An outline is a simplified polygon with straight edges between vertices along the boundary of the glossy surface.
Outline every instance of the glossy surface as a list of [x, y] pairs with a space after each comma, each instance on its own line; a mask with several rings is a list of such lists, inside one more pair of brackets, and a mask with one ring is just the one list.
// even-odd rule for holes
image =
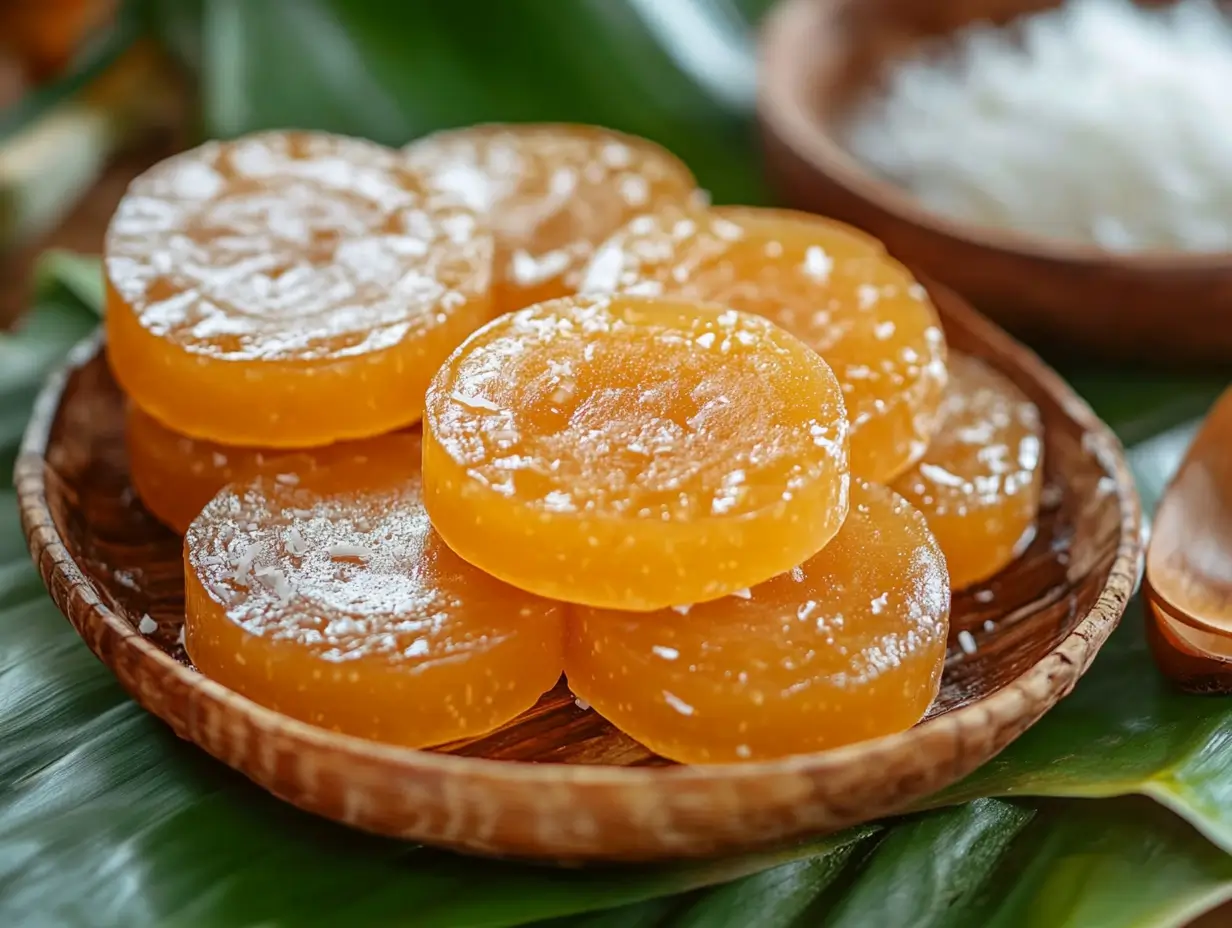
[[409, 746], [429, 745], [489, 732], [531, 706], [561, 676], [563, 607], [518, 591], [476, 570], [454, 556], [431, 528], [422, 505], [419, 438], [402, 434], [312, 455], [281, 477], [263, 476], [223, 491], [191, 526], [185, 540], [186, 602], [185, 647], [198, 670], [254, 701], [298, 719], [352, 735]]
[[571, 689], [613, 723], [661, 755], [683, 762], [707, 763], [765, 759], [826, 749], [906, 729], [921, 719], [938, 692], [945, 657], [950, 595], [944, 559], [920, 514], [885, 487], [853, 483], [849, 518], [833, 541], [803, 565], [735, 597], [651, 615], [631, 616], [612, 611], [576, 610], [571, 617], [566, 652], [566, 672]]
[[264, 133], [229, 142], [211, 142], [158, 164], [133, 182], [112, 220], [105, 240], [108, 352], [117, 380], [143, 409], [177, 432], [226, 444], [296, 448], [378, 434], [419, 420], [426, 383], [449, 352], [492, 314], [490, 295], [493, 243], [474, 215], [451, 198], [432, 191], [402, 165], [397, 153], [368, 142], [318, 133]]
[[611, 608], [643, 610], [717, 598], [774, 576], [811, 556], [836, 533], [848, 509], [847, 428], [839, 386], [824, 361], [801, 342], [763, 319], [718, 306], [631, 297], [565, 299], [499, 318], [470, 338], [442, 369], [429, 390], [425, 426], [425, 500], [437, 529], [463, 558], [512, 584], [553, 598]]
[[631, 217], [672, 205], [702, 204], [704, 198], [688, 168], [671, 153], [650, 142], [602, 128], [562, 124], [529, 124], [521, 125], [483, 125], [433, 134], [405, 148], [407, 162], [440, 188], [458, 196], [493, 223], [500, 252], [497, 304], [502, 313], [575, 292], [581, 271], [596, 246]]
[[[171, 431], [130, 402], [127, 407], [125, 433], [132, 484], [143, 505], [161, 522], [179, 534], [183, 534], [209, 501], [225, 486], [241, 476], [265, 470], [275, 461], [293, 452], [226, 446], [190, 438]], [[310, 458], [298, 455], [295, 462], [301, 468], [310, 463]]]
[[[80, 352], [66, 378], [53, 378], [40, 396], [17, 466], [17, 497], [35, 562], [53, 597], [87, 647], [170, 729], [289, 803], [361, 829], [466, 851], [550, 860], [665, 860], [733, 854], [803, 839], [886, 815], [887, 808], [906, 808], [963, 777], [1001, 751], [1074, 687], [1115, 626], [1135, 584], [1140, 555], [1137, 498], [1118, 441], [1058, 376], [950, 294], [937, 291], [949, 343], [986, 358], [1030, 389], [1045, 419], [1047, 483], [1057, 487], [1031, 551], [998, 579], [994, 603], [956, 596], [951, 629], [977, 629], [992, 621], [973, 655], [961, 652], [954, 638], [941, 689], [926, 722], [898, 736], [758, 768], [736, 765], [662, 770], [660, 760], [575, 700], [559, 685], [514, 722], [479, 740], [453, 744], [439, 752], [401, 751], [303, 726], [240, 699], [194, 670], [177, 640], [184, 611], [182, 541], [159, 527], [132, 498], [123, 446], [123, 400], [102, 357]], [[159, 622], [158, 632], [142, 637], [137, 628], [146, 612]]]
[[714, 301], [770, 318], [824, 356], [840, 382], [851, 421], [851, 465], [854, 476], [877, 481], [890, 480], [920, 457], [933, 433], [946, 376], [944, 339], [937, 315], [924, 289], [875, 240], [842, 224], [806, 214], [750, 208], [727, 208], [704, 211], [667, 211], [633, 220], [597, 251], [585, 275], [584, 292], [626, 291]]
[[938, 430], [922, 460], [893, 483], [893, 488], [923, 513], [946, 556], [953, 589], [962, 589], [994, 575], [1023, 552], [1035, 535], [1043, 477], [1043, 428], [1038, 410], [1012, 382], [979, 360], [963, 355], [950, 355], [949, 366], [950, 378], [941, 408]]

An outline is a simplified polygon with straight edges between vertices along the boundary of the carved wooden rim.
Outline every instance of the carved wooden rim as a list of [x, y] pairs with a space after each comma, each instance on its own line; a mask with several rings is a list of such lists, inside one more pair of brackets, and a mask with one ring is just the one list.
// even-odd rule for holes
[[16, 481], [22, 521], [31, 552], [53, 599], [92, 649], [141, 705], [170, 724], [171, 728], [268, 790], [303, 808], [362, 829], [480, 853], [573, 860], [696, 857], [764, 846], [829, 831], [895, 812], [963, 776], [994, 756], [1070, 691], [1118, 622], [1136, 586], [1141, 560], [1139, 500], [1118, 441], [1085, 403], [1042, 360], [944, 290], [945, 313], [982, 341], [986, 358], [1014, 365], [1038, 384], [1085, 433], [1090, 451], [1115, 481], [1120, 533], [1110, 573], [1091, 609], [1053, 650], [1007, 685], [978, 701], [932, 718], [907, 732], [818, 754], [741, 765], [652, 768], [512, 762], [410, 750], [331, 733], [269, 711], [181, 664], [145, 639], [104, 601], [68, 552], [48, 506], [48, 481], [60, 478], [44, 461], [68, 375], [100, 349], [97, 335], [78, 346], [66, 366], [49, 380], [38, 398], [17, 462]]

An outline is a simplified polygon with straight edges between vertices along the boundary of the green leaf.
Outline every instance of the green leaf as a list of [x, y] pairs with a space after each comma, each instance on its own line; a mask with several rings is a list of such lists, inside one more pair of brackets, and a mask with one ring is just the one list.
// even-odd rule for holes
[[[846, 847], [869, 832], [854, 832], [801, 848], [733, 860], [648, 868], [593, 869], [579, 872], [472, 860], [365, 836], [300, 813], [274, 799], [174, 737], [128, 699], [36, 587], [30, 565], [10, 577], [0, 611], [0, 705], [5, 706], [5, 735], [0, 755], [0, 924], [25, 924], [38, 912], [68, 924], [405, 924], [419, 926], [493, 926], [521, 924], [539, 917], [587, 911], [721, 882], [787, 860]], [[6, 533], [14, 530], [10, 510], [1, 515]]]
[[[808, 848], [732, 861], [669, 867], [570, 871], [468, 860], [349, 832], [289, 809], [180, 741], [131, 703], [44, 596], [17, 529], [12, 493], [0, 494], [0, 799], [0, 924], [20, 924], [37, 912], [66, 924], [320, 924], [509, 925], [573, 915], [565, 924], [635, 928], [646, 926], [797, 925], [824, 914], [831, 924], [859, 924], [866, 913], [920, 913], [915, 925], [1034, 924], [1006, 869], [1010, 860], [1040, 886], [1071, 885], [1057, 924], [1143, 925], [1175, 923], [1175, 913], [1195, 911], [1227, 893], [1225, 858], [1182, 825], [1142, 804], [1068, 802], [1064, 815], [1030, 805], [985, 800], [909, 819], [879, 837], [874, 829], [850, 832]], [[1157, 679], [1134, 617], [1119, 631], [1075, 693], [1026, 736], [950, 794], [953, 801], [989, 794], [1103, 795], [1143, 791], [1167, 802], [1226, 847], [1230, 833], [1229, 702], [1176, 694]], [[39, 307], [19, 333], [0, 342], [0, 409], [26, 410], [16, 400], [93, 323], [101, 294], [97, 261], [56, 253], [39, 270]], [[1132, 452], [1146, 497], [1158, 492], [1192, 433], [1192, 427], [1163, 434]], [[1103, 822], [1104, 810], [1136, 809], [1145, 829]], [[1162, 884], [1139, 872], [1164, 847], [1170, 867]], [[1072, 848], [1110, 830], [1116, 837], [1073, 858]], [[1128, 875], [1132, 891], [1119, 909], [1109, 888]], [[1153, 409], [1145, 396], [1121, 422], [1132, 426]], [[708, 892], [697, 888], [764, 870]], [[1074, 913], [1097, 913], [1108, 920], [1083, 922]], [[1160, 399], [1188, 395], [1185, 385]]]
[[1116, 368], [1105, 364], [1079, 363], [1059, 361], [1057, 368], [1105, 421], [1114, 428], [1124, 443], [1134, 445], [1146, 441], [1176, 425], [1199, 417], [1232, 380], [1232, 371], [1209, 368], [1192, 370]]
[[900, 925], [915, 928], [1139, 928], [1181, 924], [1232, 896], [1232, 858], [1205, 842], [1191, 827], [1143, 800], [1011, 803], [986, 799], [963, 807], [937, 812], [907, 822], [888, 834], [844, 896], [815, 923], [831, 928], [860, 928], [867, 925]]
[[[680, 925], [790, 925], [825, 908], [829, 924], [859, 924], [866, 913], [924, 913], [916, 925], [962, 924], [963, 913], [988, 909], [977, 892], [1030, 817], [1029, 808], [986, 800], [909, 821], [893, 829], [853, 875], [850, 861], [868, 852], [870, 831], [850, 833], [806, 851], [788, 852], [793, 861], [711, 891], [678, 897], [670, 895], [774, 864], [775, 856], [647, 871], [565, 873], [537, 868], [474, 862], [354, 835], [286, 809], [175, 740], [133, 706], [46, 602], [15, 525], [11, 492], [0, 501], [0, 699], [9, 736], [0, 748], [0, 821], [1, 914], [23, 916], [49, 897], [48, 884], [77, 887], [56, 913], [70, 923], [159, 920], [310, 922], [319, 915], [398, 921], [413, 909], [417, 925], [503, 925], [651, 899], [568, 923], [599, 926]], [[946, 795], [950, 801], [988, 795], [1106, 796], [1141, 791], [1172, 807], [1224, 846], [1232, 843], [1232, 752], [1227, 743], [1232, 725], [1228, 702], [1180, 695], [1157, 678], [1143, 643], [1139, 614], [1132, 613], [1073, 695], [997, 759]], [[16, 334], [0, 339], [0, 447], [13, 445], [36, 385], [64, 352], [93, 326], [103, 298], [98, 260], [51, 252], [37, 273], [38, 308]], [[1105, 372], [1089, 392], [1125, 435], [1146, 434], [1181, 411], [1195, 411], [1215, 393], [1214, 377], [1116, 378]], [[1148, 506], [1153, 501], [1192, 435], [1192, 423], [1135, 447], [1132, 458]], [[1197, 910], [1227, 888], [1188, 864], [1152, 904]], [[312, 892], [259, 890], [281, 868], [313, 873]], [[1043, 847], [1066, 829], [1054, 814], [1026, 832]], [[366, 886], [363, 898], [341, 909], [330, 903], [331, 894]], [[1069, 871], [1054, 862], [1033, 864], [1040, 880], [1056, 881]], [[1094, 873], [1129, 865], [1097, 855]], [[135, 862], [140, 878], [115, 879], [118, 870]], [[1090, 906], [1100, 893], [1083, 891], [1073, 905]], [[1146, 839], [1140, 835], [1116, 846], [1130, 852]], [[1200, 860], [1201, 842], [1177, 858]], [[1151, 833], [1179, 841], [1174, 825]], [[1021, 913], [995, 923], [1029, 924]], [[1016, 896], [996, 899], [1002, 913]], [[478, 878], [485, 892], [464, 892]]]
[[666, 922], [671, 912], [689, 903], [690, 895], [665, 897], [586, 915], [549, 920], [535, 923], [535, 928], [656, 928]]
[[59, 300], [67, 296], [73, 298], [84, 308], [98, 316], [102, 315], [105, 299], [105, 285], [100, 260], [97, 256], [85, 255], [61, 249], [52, 249], [42, 254], [34, 271], [36, 305], [41, 305], [51, 300]]
[[[339, 26], [328, 4], [314, 0], [268, 0], [256, 5], [243, 0], [214, 0], [205, 4], [202, 32], [205, 119], [211, 135], [234, 136], [256, 128], [295, 126], [323, 128], [388, 141], [404, 139], [410, 136], [411, 124], [400, 106], [372, 75], [360, 49]], [[305, 61], [331, 61], [330, 70], [302, 67]], [[410, 58], [416, 58], [414, 46], [405, 50]], [[293, 68], [287, 67], [294, 58], [301, 63]]]
[[705, 894], [694, 902], [683, 907], [671, 921], [672, 928], [743, 928], [752, 924], [764, 928], [791, 928], [841, 875], [852, 856], [871, 843], [866, 839], [824, 856], [802, 860], [739, 880]]
[[1172, 688], [1155, 669], [1143, 638], [1141, 601], [1137, 601], [1075, 692], [1005, 751], [961, 783], [929, 802], [961, 801], [981, 795], [1032, 795], [1102, 797], [1141, 793], [1157, 799], [1193, 823], [1210, 838], [1232, 853], [1232, 700], [1185, 695]]
[[[438, 128], [488, 121], [564, 121], [597, 123], [654, 139], [684, 158], [719, 202], [755, 203], [767, 200], [752, 133], [755, 67], [753, 32], [737, 6], [724, 2], [625, 0], [508, 0], [487, 4], [479, 17], [469, 5], [375, 0], [357, 4], [338, 0], [203, 0], [186, 5], [180, 0], [153, 0], [153, 21], [201, 74], [204, 134], [223, 138], [260, 129], [292, 126], [349, 133], [397, 146]], [[753, 13], [765, 3], [747, 0], [741, 5]]]
[[0, 334], [0, 473], [11, 474], [13, 459], [37, 392], [47, 374], [73, 345], [90, 333], [98, 323], [97, 306], [101, 305], [102, 281], [97, 259], [84, 258], [57, 251], [40, 263], [36, 273], [36, 308], [20, 320], [12, 332]]
[[836, 885], [853, 859], [858, 859], [876, 844], [876, 832], [871, 832], [830, 853], [785, 864], [706, 891], [656, 899], [595, 914], [535, 923], [537, 928], [699, 928], [791, 928], [815, 908], [826, 892]]
[[259, 924], [263, 925], [366, 924], [492, 928], [661, 897], [730, 880], [787, 861], [844, 853], [876, 829], [863, 829], [786, 850], [726, 860], [640, 868], [596, 868], [575, 872], [544, 867], [478, 861], [363, 835], [297, 812], [171, 735], [163, 725], [131, 702], [48, 600], [22, 546], [12, 493], [0, 500], [0, 727], [0, 925], [30, 925], [38, 918], [65, 925]]
[[[131, 703], [47, 600], [18, 530], [14, 496], [5, 490], [0, 501], [0, 924], [90, 925], [513, 925], [552, 919], [553, 927], [632, 928], [902, 924], [927, 928], [1177, 926], [1232, 892], [1229, 857], [1178, 818], [1143, 799], [1035, 800], [1027, 795], [1098, 796], [1142, 792], [1172, 807], [1226, 849], [1232, 838], [1232, 718], [1228, 701], [1182, 696], [1160, 682], [1143, 645], [1140, 614], [1132, 613], [1074, 694], [1020, 741], [945, 797], [968, 802], [773, 854], [700, 864], [573, 871], [473, 860], [350, 832], [288, 808], [171, 734]], [[348, 132], [395, 144], [439, 127], [483, 120], [561, 119], [604, 123], [658, 140], [685, 158], [720, 201], [756, 203], [765, 197], [752, 148], [747, 80], [750, 39], [722, 0], [501, 0], [476, 17], [473, 6], [380, 0], [163, 0], [146, 10], [202, 75], [205, 132], [216, 136], [287, 124]], [[96, 260], [57, 254], [39, 269], [37, 308], [19, 334], [0, 339], [0, 456], [10, 455], [37, 384], [64, 350], [93, 327], [103, 294]], [[1094, 367], [1086, 363], [1062, 368], [1127, 441], [1141, 441], [1202, 410], [1227, 376]], [[1168, 432], [1133, 450], [1145, 497], [1158, 493], [1193, 429]], [[721, 48], [710, 61], [696, 57], [703, 40]], [[768, 0], [739, 0], [746, 16]]]
[[[40, 385], [49, 369], [59, 362], [68, 349], [97, 325], [98, 317], [93, 310], [67, 291], [61, 293], [58, 279], [48, 282], [35, 311], [22, 318], [12, 333], [0, 335], [0, 396]], [[20, 409], [23, 421], [29, 410], [25, 407]]]
[[[1137, 793], [1151, 796], [1176, 811], [1228, 851], [1232, 853], [1232, 700], [1182, 694], [1157, 672], [1145, 641], [1143, 604], [1136, 600], [1092, 667], [1071, 694], [1036, 725], [975, 774], [929, 802], [959, 801], [987, 795], [1033, 795], [1103, 797]], [[1151, 508], [1196, 430], [1189, 423], [1137, 446], [1130, 454], [1146, 507]]]
[[948, 928], [1147, 928], [1151, 926], [1181, 926], [1232, 897], [1232, 858], [1205, 842], [1192, 828], [1159, 808], [1138, 800], [1110, 800], [1099, 802], [1070, 801], [1040, 804], [1038, 814], [1013, 844], [993, 876], [963, 909], [933, 920], [911, 923]]
[[874, 923], [925, 926], [943, 925], [951, 912], [984, 884], [1020, 831], [1032, 820], [1034, 810], [994, 800], [981, 799], [963, 806], [907, 821], [888, 834], [842, 899], [831, 908], [824, 923], [831, 928], [853, 928]]
[[1139, 928], [1181, 925], [1232, 896], [1232, 860], [1184, 823], [1144, 799], [1094, 802], [980, 800], [963, 806], [914, 816], [854, 847], [837, 874], [832, 866], [813, 868], [821, 876], [811, 879], [807, 862], [794, 863], [708, 892], [615, 910], [602, 916], [542, 924], [541, 928], [795, 928], [865, 928], [870, 925], [921, 928]]

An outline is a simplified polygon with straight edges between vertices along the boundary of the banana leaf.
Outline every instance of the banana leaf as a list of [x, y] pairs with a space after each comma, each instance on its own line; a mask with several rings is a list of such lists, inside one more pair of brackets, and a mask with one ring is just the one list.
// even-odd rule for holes
[[[770, 855], [673, 867], [559, 870], [463, 858], [352, 833], [287, 808], [170, 734], [130, 702], [51, 606], [25, 556], [10, 492], [0, 502], [0, 924], [113, 925], [582, 925], [598, 928], [848, 925], [977, 926], [1177, 926], [1232, 895], [1232, 791], [1222, 785], [1232, 764], [1232, 701], [1177, 695], [1159, 680], [1144, 649], [1140, 613], [1131, 613], [1074, 694], [998, 759], [934, 802], [951, 804]], [[574, 120], [603, 123], [658, 140], [685, 158], [720, 202], [764, 202], [752, 137], [752, 22], [769, 0], [506, 0], [481, 5], [362, 0], [143, 0], [146, 21], [199, 77], [201, 133], [215, 137], [287, 125], [343, 131], [397, 145], [436, 128], [485, 120]], [[1227, 376], [1092, 368], [1078, 358], [1062, 368], [1128, 442], [1145, 497], [1154, 498], [1192, 434], [1192, 423]], [[42, 370], [86, 328], [99, 301], [97, 265], [60, 255], [45, 266], [36, 307], [23, 331], [0, 345], [0, 459], [9, 454]]]
[[[1142, 633], [1144, 619], [1141, 599], [1132, 604], [1122, 624], [1102, 650], [1094, 671], [1040, 723], [969, 778], [931, 801], [956, 801], [977, 796], [1050, 795], [1094, 798], [1134, 793], [1146, 794], [1179, 813], [1226, 851], [1232, 854], [1232, 699], [1186, 696], [1171, 688], [1155, 670]], [[1132, 454], [1140, 489], [1148, 500], [1156, 497], [1196, 428], [1188, 423], [1139, 446]], [[1110, 713], [1107, 701], [1115, 701], [1116, 710]]]
[[884, 925], [917, 928], [1005, 928], [1010, 925], [1061, 928], [1181, 925], [1232, 895], [1231, 858], [1193, 839], [1193, 832], [1163, 811], [1132, 799], [1089, 803], [981, 801], [905, 821], [879, 841], [868, 839], [843, 861], [844, 871], [836, 876], [828, 866], [832, 856], [784, 866], [699, 895], [651, 901], [594, 916], [540, 923], [542, 928], [802, 928], [865, 928]]
[[256, 130], [292, 126], [342, 132], [397, 146], [434, 129], [480, 122], [550, 120], [598, 123], [659, 141], [686, 161], [718, 201], [756, 204], [765, 199], [751, 128], [756, 76], [751, 22], [770, 4], [765, 0], [502, 0], [481, 5], [397, 0], [147, 0], [142, 4], [149, 24], [199, 76], [202, 132], [208, 137], [228, 137]]
[[[459, 928], [532, 924], [619, 928], [902, 924], [917, 926], [1173, 926], [1232, 896], [1231, 841], [1232, 701], [1179, 695], [1159, 681], [1143, 648], [1140, 617], [1131, 614], [1074, 693], [1000, 757], [937, 801], [955, 804], [854, 830], [772, 854], [667, 867], [590, 868], [578, 871], [470, 859], [354, 833], [286, 807], [170, 733], [131, 702], [50, 603], [24, 550], [11, 491], [0, 497], [0, 925], [402, 925]], [[41, 269], [36, 305], [22, 329], [0, 339], [0, 452], [10, 455], [34, 390], [46, 369], [95, 324], [100, 298], [97, 261], [57, 253]], [[1209, 379], [1170, 379], [1117, 412], [1123, 432], [1208, 394]], [[1131, 455], [1148, 501], [1156, 496], [1193, 430], [1187, 423], [1137, 446]], [[1156, 798], [1049, 799], [1134, 793]]]

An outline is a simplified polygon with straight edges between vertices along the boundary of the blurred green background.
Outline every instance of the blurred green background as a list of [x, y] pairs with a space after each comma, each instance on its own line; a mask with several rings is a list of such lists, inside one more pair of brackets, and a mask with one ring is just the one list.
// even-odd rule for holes
[[482, 4], [393, 0], [287, 0], [188, 2], [163, 1], [152, 5], [154, 26], [201, 75], [202, 121], [208, 135], [227, 135], [285, 124], [333, 129], [396, 145], [435, 128], [485, 121], [556, 120], [594, 122], [652, 138], [680, 154], [719, 198], [739, 201], [760, 199], [759, 175], [750, 157], [750, 122], [755, 93], [754, 23], [769, 0], [504, 0]]
[[[873, 825], [777, 855], [691, 865], [567, 871], [472, 860], [353, 833], [295, 812], [174, 737], [128, 699], [48, 601], [24, 550], [12, 491], [0, 491], [0, 925], [393, 925], [467, 927], [533, 924], [598, 928], [801, 928], [818, 925], [864, 928], [1140, 928], [1182, 925], [1232, 895], [1232, 702], [1179, 695], [1157, 677], [1144, 644], [1138, 603], [1073, 696], [990, 765], [940, 799], [947, 807]], [[45, 373], [97, 319], [96, 263], [56, 253], [28, 275], [35, 254], [50, 242], [96, 252], [110, 208], [128, 176], [162, 154], [200, 138], [285, 126], [330, 129], [398, 145], [436, 128], [492, 120], [592, 121], [652, 138], [681, 155], [720, 202], [765, 203], [755, 128], [756, 23], [772, 0], [142, 0], [120, 4], [78, 35], [82, 40], [0, 110], [0, 246], [9, 252], [0, 287], [34, 291], [25, 327], [0, 339], [0, 462], [10, 462], [32, 398]], [[1149, 508], [1192, 435], [1193, 419], [1227, 381], [1225, 372], [1161, 372], [1065, 359], [1063, 371], [1126, 441]], [[0, 0], [0, 46], [30, 25], [15, 15], [36, 10], [67, 16], [90, 0]], [[1232, 925], [1227, 911], [1208, 925]]]
[[[96, 177], [114, 151], [144, 141], [153, 126], [175, 125], [184, 141], [287, 126], [326, 129], [399, 145], [434, 129], [483, 121], [561, 120], [603, 124], [656, 140], [682, 156], [719, 201], [755, 203], [765, 199], [752, 124], [756, 88], [755, 25], [770, 0], [488, 0], [479, 4], [430, 0], [95, 0], [45, 0], [45, 33], [68, 14], [55, 8], [115, 7], [114, 17], [87, 31], [82, 27], [78, 49], [53, 78], [31, 88], [19, 103], [0, 110], [0, 138], [19, 155], [0, 162], [0, 243], [45, 232]], [[43, 0], [0, 0], [0, 48], [6, 29], [4, 9]], [[150, 43], [171, 60], [151, 63]], [[10, 13], [9, 38], [19, 35]]]

